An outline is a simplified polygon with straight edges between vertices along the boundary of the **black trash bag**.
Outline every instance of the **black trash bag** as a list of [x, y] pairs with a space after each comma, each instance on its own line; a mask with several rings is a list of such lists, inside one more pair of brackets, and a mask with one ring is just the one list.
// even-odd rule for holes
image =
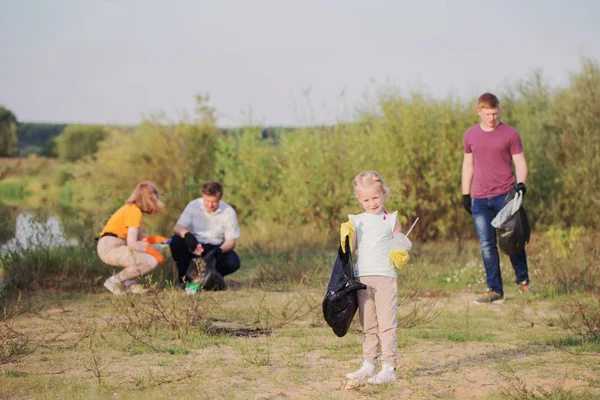
[[[510, 256], [524, 249], [525, 245], [529, 243], [531, 230], [526, 211], [523, 205], [521, 205], [516, 213], [515, 213], [498, 227], [496, 229], [498, 244], [501, 250], [506, 254]], [[505, 201], [503, 207], [514, 198], [516, 193], [515, 189], [512, 189], [507, 196]]]
[[343, 337], [347, 332], [354, 316], [358, 308], [358, 302], [357, 291], [367, 289], [365, 285], [354, 279], [352, 258], [350, 251], [349, 238], [346, 236], [345, 247], [345, 254], [340, 244], [338, 251], [338, 255], [334, 263], [325, 295], [322, 305], [324, 318], [335, 334], [339, 337]]
[[202, 290], [212, 291], [223, 290], [227, 287], [224, 278], [216, 269], [217, 261], [217, 255], [222, 253], [214, 248], [207, 251], [199, 257], [193, 257], [186, 273], [187, 281], [195, 283], [200, 283]]

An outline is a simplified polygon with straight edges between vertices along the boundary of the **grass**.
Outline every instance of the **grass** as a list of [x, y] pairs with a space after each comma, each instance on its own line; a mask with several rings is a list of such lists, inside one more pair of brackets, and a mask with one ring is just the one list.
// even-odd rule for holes
[[46, 207], [60, 203], [69, 204], [72, 195], [64, 177], [67, 172], [73, 168], [73, 164], [64, 162], [53, 158], [31, 156], [23, 158], [0, 158], [0, 199], [3, 203], [18, 205], [24, 208], [35, 209]]
[[[212, 398], [239, 399], [270, 398], [446, 398], [590, 398], [600, 395], [597, 364], [600, 351], [597, 341], [565, 326], [562, 304], [596, 304], [592, 300], [573, 303], [575, 296], [562, 293], [532, 298], [521, 298], [515, 285], [506, 285], [507, 302], [496, 306], [476, 306], [471, 302], [486, 286], [474, 280], [482, 273], [475, 242], [457, 256], [452, 243], [420, 246], [408, 267], [400, 273], [399, 286], [398, 381], [390, 385], [361, 387], [350, 391], [339, 390], [345, 374], [361, 365], [361, 333], [356, 317], [346, 337], [337, 338], [323, 320], [320, 305], [334, 255], [324, 245], [305, 251], [256, 252], [240, 247], [243, 268], [231, 277], [229, 291], [203, 293], [192, 297], [175, 291], [162, 281], [170, 279], [170, 265], [154, 273], [149, 280], [155, 291], [143, 297], [115, 298], [96, 286], [75, 286], [68, 290], [24, 289], [18, 302], [4, 298], [6, 313], [0, 324], [3, 359], [0, 363], [0, 397], [67, 398]], [[416, 311], [419, 316], [430, 310], [429, 317], [406, 319]], [[512, 280], [510, 268], [504, 268], [505, 283]], [[536, 286], [541, 292], [552, 289], [541, 284]]]

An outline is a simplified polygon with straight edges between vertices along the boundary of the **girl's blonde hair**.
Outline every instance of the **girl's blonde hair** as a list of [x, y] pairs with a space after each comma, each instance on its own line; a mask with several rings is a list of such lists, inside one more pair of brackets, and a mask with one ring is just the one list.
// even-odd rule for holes
[[390, 189], [386, 185], [385, 187], [384, 181], [380, 174], [374, 171], [365, 171], [358, 174], [355, 178], [353, 182], [354, 190], [354, 196], [358, 198], [357, 190], [365, 188], [369, 188], [374, 186], [378, 186], [384, 194], [384, 200], [387, 200], [392, 194]]
[[149, 181], [143, 181], [138, 184], [126, 202], [128, 204], [136, 204], [144, 213], [151, 214], [159, 211], [165, 206], [160, 200], [158, 190], [155, 184]]

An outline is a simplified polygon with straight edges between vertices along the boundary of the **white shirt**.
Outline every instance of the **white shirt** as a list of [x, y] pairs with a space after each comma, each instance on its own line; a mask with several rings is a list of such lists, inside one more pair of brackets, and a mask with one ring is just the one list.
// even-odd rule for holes
[[357, 256], [354, 271], [355, 277], [366, 276], [388, 276], [396, 278], [397, 274], [389, 255], [393, 231], [397, 217], [397, 212], [387, 214], [381, 212], [377, 214], [365, 213], [357, 215], [347, 215], [352, 221], [356, 230], [357, 238]]
[[205, 208], [202, 197], [192, 201], [186, 206], [177, 223], [178, 224], [190, 230], [194, 235], [200, 244], [204, 244], [221, 245], [224, 241], [240, 238], [240, 232], [236, 212], [230, 205], [221, 200], [217, 209], [212, 213], [208, 213]]

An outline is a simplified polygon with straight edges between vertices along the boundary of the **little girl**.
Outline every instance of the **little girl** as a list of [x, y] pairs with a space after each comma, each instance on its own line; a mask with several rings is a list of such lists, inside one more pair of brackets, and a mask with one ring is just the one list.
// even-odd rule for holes
[[138, 184], [129, 198], [123, 206], [113, 214], [100, 233], [97, 248], [97, 252], [101, 260], [108, 265], [126, 268], [105, 281], [104, 285], [112, 294], [143, 293], [147, 290], [137, 283], [136, 279], [155, 268], [165, 260], [153, 244], [159, 243], [168, 240], [164, 237], [148, 235], [140, 231], [143, 213], [152, 214], [161, 210], [164, 205], [159, 199], [158, 190], [152, 182], [145, 181]]
[[[366, 285], [368, 289], [358, 291], [359, 317], [363, 333], [363, 365], [359, 370], [346, 374], [347, 378], [361, 380], [367, 378], [369, 383], [380, 384], [396, 381], [397, 347], [397, 337], [396, 333], [397, 321], [397, 275], [390, 254], [390, 242], [395, 235], [401, 231], [401, 225], [397, 217], [397, 212], [389, 214], [383, 204], [392, 192], [384, 185], [383, 178], [375, 171], [365, 171], [356, 176], [354, 183], [354, 194], [364, 209], [364, 213], [356, 215], [349, 215], [349, 221], [343, 224], [341, 228], [342, 241], [347, 234], [351, 239], [353, 253], [357, 252], [354, 274], [359, 281]], [[379, 343], [381, 346], [381, 370], [376, 375], [376, 367]], [[400, 269], [404, 264], [396, 266]], [[356, 235], [351, 234], [355, 231]]]

